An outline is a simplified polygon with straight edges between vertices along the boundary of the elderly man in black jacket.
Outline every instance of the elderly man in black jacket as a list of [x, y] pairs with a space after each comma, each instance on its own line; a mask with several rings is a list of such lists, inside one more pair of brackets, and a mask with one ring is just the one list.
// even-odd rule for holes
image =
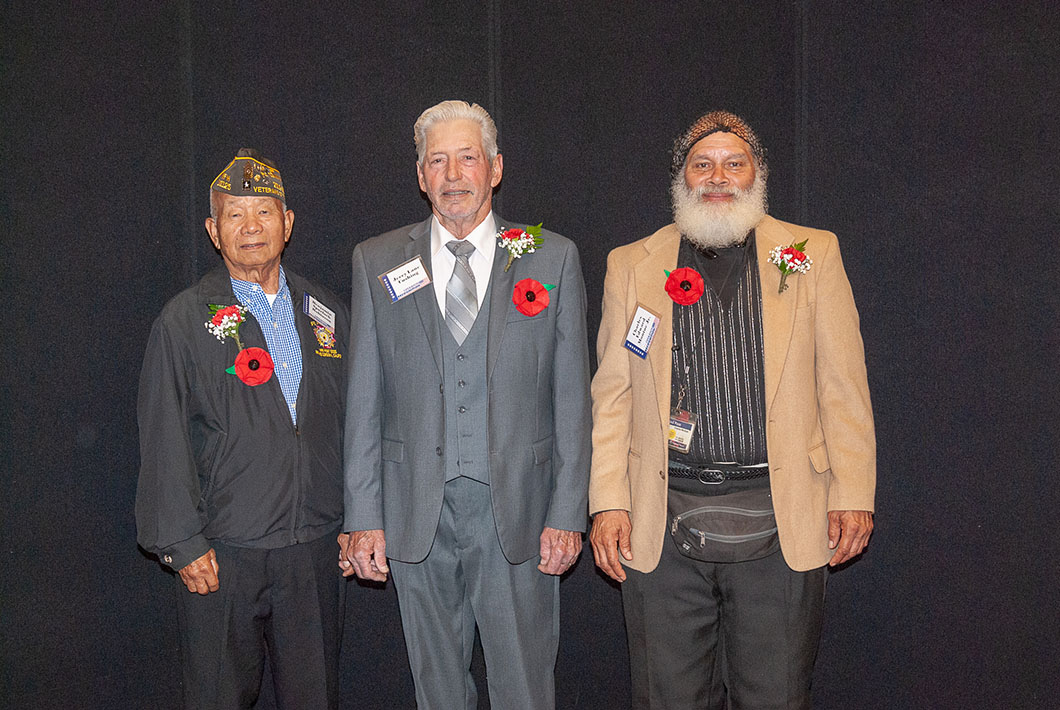
[[136, 504], [138, 543], [178, 573], [178, 617], [181, 635], [186, 708], [250, 708], [257, 698], [266, 656], [270, 662], [276, 696], [282, 708], [337, 708], [337, 668], [344, 581], [335, 567], [335, 538], [343, 518], [342, 454], [349, 310], [330, 292], [284, 269], [279, 260], [293, 229], [294, 212], [287, 210], [281, 176], [271, 162], [244, 148], [211, 184], [211, 214], [205, 226], [224, 263], [168, 302], [151, 330], [140, 381], [138, 409], [141, 443], [141, 465]]

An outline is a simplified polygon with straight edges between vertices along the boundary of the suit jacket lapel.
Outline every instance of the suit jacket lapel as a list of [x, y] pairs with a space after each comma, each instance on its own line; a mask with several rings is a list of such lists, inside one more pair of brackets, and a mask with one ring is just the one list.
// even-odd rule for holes
[[673, 325], [672, 319], [673, 303], [665, 290], [666, 271], [676, 269], [681, 234], [673, 224], [652, 235], [644, 245], [647, 254], [634, 268], [635, 280], [635, 290], [637, 302], [660, 316], [660, 325], [648, 352], [647, 360], [654, 378], [654, 390], [657, 394], [661, 425], [664, 431], [668, 429], [671, 404], [670, 390], [671, 386]]
[[432, 280], [432, 284], [418, 290], [411, 296], [416, 304], [427, 340], [439, 374], [443, 372], [442, 364], [440, 323], [438, 302], [433, 285], [435, 275], [432, 270], [431, 239], [431, 217], [413, 228], [409, 235], [411, 239], [405, 248], [405, 259], [412, 259], [419, 255]]
[[[487, 383], [491, 378], [500, 350], [501, 341], [503, 337], [517, 273], [523, 260], [517, 258], [506, 273], [503, 268], [507, 262], [508, 252], [499, 246], [495, 249], [493, 266], [490, 278], [489, 295], [490, 302], [487, 341]], [[494, 218], [498, 231], [509, 226], [496, 212]]]
[[797, 300], [796, 295], [798, 280], [788, 277], [789, 287], [784, 294], [779, 293], [780, 275], [779, 269], [769, 262], [769, 252], [777, 246], [787, 247], [794, 241], [794, 237], [774, 219], [767, 216], [757, 225], [755, 235], [758, 264], [762, 295], [765, 396], [766, 411], [769, 412], [777, 392], [793, 331]]

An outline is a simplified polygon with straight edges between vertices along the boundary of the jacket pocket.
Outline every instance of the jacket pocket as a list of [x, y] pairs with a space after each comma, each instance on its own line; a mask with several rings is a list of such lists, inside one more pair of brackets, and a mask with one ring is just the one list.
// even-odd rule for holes
[[205, 480], [200, 479], [200, 502], [207, 502], [216, 487], [219, 475], [218, 468], [227, 438], [227, 434], [222, 431], [216, 431], [209, 439], [207, 444], [209, 451], [204, 453], [206, 457], [198, 459], [206, 464], [200, 470], [206, 471]]
[[553, 447], [553, 437], [550, 436], [546, 438], [533, 443], [532, 447], [534, 459], [534, 464], [541, 464], [551, 460]]
[[824, 441], [809, 450], [808, 454], [814, 469], [817, 473], [823, 473], [830, 470], [830, 463], [827, 448]]
[[549, 320], [546, 315], [548, 310], [547, 308], [543, 311], [534, 316], [528, 316], [513, 309], [506, 319], [506, 325], [513, 325], [525, 323], [538, 323]]
[[796, 308], [794, 318], [795, 322], [804, 321], [808, 319], [813, 319], [815, 315], [815, 305], [812, 304], [797, 306]]
[[383, 438], [381, 442], [381, 456], [383, 460], [394, 462], [402, 462], [404, 459], [404, 446], [403, 442]]

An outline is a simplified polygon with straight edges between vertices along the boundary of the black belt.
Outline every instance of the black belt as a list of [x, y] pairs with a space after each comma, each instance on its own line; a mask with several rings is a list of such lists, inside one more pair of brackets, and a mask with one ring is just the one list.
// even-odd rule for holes
[[769, 472], [768, 466], [754, 467], [743, 467], [735, 465], [714, 464], [710, 466], [692, 466], [678, 462], [669, 462], [669, 477], [696, 480], [705, 484], [719, 484], [729, 481], [751, 480], [768, 476]]

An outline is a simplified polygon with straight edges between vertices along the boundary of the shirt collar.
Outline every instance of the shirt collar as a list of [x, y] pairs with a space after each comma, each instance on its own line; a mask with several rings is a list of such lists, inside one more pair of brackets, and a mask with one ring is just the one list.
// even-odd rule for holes
[[[496, 238], [497, 229], [494, 214], [491, 210], [479, 225], [472, 230], [464, 239], [475, 246], [476, 253], [488, 259], [492, 259], [496, 245]], [[447, 242], [456, 239], [439, 221], [436, 216], [431, 217], [431, 251], [432, 257], [437, 255]]]
[[[256, 283], [240, 280], [230, 276], [233, 292], [239, 301], [246, 306], [258, 297], [265, 298], [264, 290]], [[281, 264], [279, 268], [279, 285], [277, 293], [277, 298], [281, 297], [288, 293], [288, 286], [286, 280], [285, 272]]]

